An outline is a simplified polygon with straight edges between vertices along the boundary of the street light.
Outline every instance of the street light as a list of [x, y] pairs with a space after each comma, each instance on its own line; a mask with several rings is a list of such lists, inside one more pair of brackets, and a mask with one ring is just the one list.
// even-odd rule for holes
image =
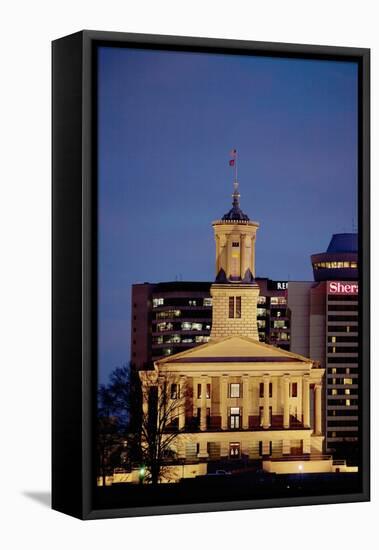
[[141, 466], [139, 472], [139, 480], [140, 484], [143, 484], [144, 479], [146, 471], [146, 470], [145, 466]]

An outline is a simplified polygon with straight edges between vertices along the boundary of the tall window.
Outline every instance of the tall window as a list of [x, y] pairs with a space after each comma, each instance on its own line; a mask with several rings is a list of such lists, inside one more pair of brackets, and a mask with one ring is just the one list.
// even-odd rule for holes
[[241, 318], [241, 297], [236, 296], [236, 318]]
[[238, 407], [232, 407], [230, 410], [230, 428], [233, 429], [239, 429], [240, 427], [240, 408]]
[[229, 393], [231, 398], [239, 398], [240, 396], [240, 384], [238, 383], [231, 383]]
[[297, 383], [292, 383], [292, 397], [297, 397]]
[[229, 297], [229, 318], [234, 318], [234, 297]]
[[171, 399], [178, 399], [179, 397], [179, 385], [175, 383], [174, 383], [172, 384], [171, 385]]
[[241, 298], [242, 297], [239, 296], [235, 297], [229, 297], [229, 318], [241, 318], [242, 310], [242, 305]]

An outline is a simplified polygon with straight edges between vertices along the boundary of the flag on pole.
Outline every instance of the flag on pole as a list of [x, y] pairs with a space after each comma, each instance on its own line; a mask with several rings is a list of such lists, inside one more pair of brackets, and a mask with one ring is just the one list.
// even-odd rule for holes
[[229, 166], [234, 166], [235, 164], [235, 159], [231, 159], [233, 160], [229, 160]]

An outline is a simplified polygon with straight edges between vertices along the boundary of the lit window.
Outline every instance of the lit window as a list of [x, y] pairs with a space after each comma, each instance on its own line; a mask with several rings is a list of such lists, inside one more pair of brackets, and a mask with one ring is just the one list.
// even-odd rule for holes
[[335, 438], [336, 437], [336, 433], [334, 430], [332, 433], [332, 437]]
[[332, 368], [332, 374], [336, 374], [337, 370], [336, 368]]
[[230, 386], [230, 397], [233, 398], [239, 398], [240, 396], [240, 384], [238, 383], [231, 383]]
[[234, 318], [234, 297], [229, 297], [229, 318]]
[[211, 307], [212, 305], [212, 298], [204, 298], [203, 302], [203, 306], [207, 307]]
[[229, 318], [241, 318], [241, 298], [242, 297], [239, 296], [235, 297], [229, 297]]
[[240, 425], [240, 408], [238, 407], [232, 407], [230, 410], [230, 428], [233, 429], [239, 429]]
[[335, 343], [336, 341], [336, 336], [332, 336], [331, 339], [332, 343]]
[[346, 399], [346, 403], [345, 401], [346, 406], [350, 406], [351, 402], [350, 399]]
[[350, 395], [350, 389], [345, 389], [345, 395]]
[[200, 336], [195, 336], [195, 342], [198, 343], [207, 343], [209, 341], [210, 337], [208, 336], [198, 335]]
[[350, 378], [344, 378], [343, 383], [347, 385], [349, 385], [353, 383], [353, 380]]
[[236, 318], [241, 318], [241, 297], [236, 296]]
[[337, 395], [337, 389], [332, 389], [332, 395]]
[[192, 326], [190, 322], [185, 322], [181, 323], [181, 326], [182, 330], [191, 330], [191, 326]]
[[278, 297], [271, 297], [271, 301], [270, 299], [271, 304], [278, 304], [279, 302], [279, 301]]
[[177, 399], [179, 398], [179, 394], [180, 388], [178, 384], [174, 383], [172, 384], [171, 385], [171, 399]]
[[201, 331], [202, 329], [202, 324], [200, 323], [192, 323], [191, 328], [193, 330]]
[[196, 300], [189, 300], [189, 306], [196, 306], [197, 304]]
[[266, 302], [266, 297], [264, 296], [259, 296], [258, 300], [258, 304], [265, 304]]
[[164, 298], [153, 298], [153, 308], [155, 308], [164, 305]]

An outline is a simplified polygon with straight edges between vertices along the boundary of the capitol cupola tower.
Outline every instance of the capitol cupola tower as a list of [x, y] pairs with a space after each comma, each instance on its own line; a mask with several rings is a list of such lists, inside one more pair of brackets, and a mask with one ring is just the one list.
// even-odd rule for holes
[[235, 335], [244, 336], [258, 340], [257, 320], [257, 303], [259, 292], [259, 288], [255, 281], [255, 247], [256, 233], [260, 223], [251, 220], [240, 208], [240, 193], [235, 171], [235, 176], [232, 207], [221, 219], [213, 222], [216, 248], [216, 281], [211, 287], [211, 293], [213, 300], [213, 314], [211, 339], [216, 339]]

